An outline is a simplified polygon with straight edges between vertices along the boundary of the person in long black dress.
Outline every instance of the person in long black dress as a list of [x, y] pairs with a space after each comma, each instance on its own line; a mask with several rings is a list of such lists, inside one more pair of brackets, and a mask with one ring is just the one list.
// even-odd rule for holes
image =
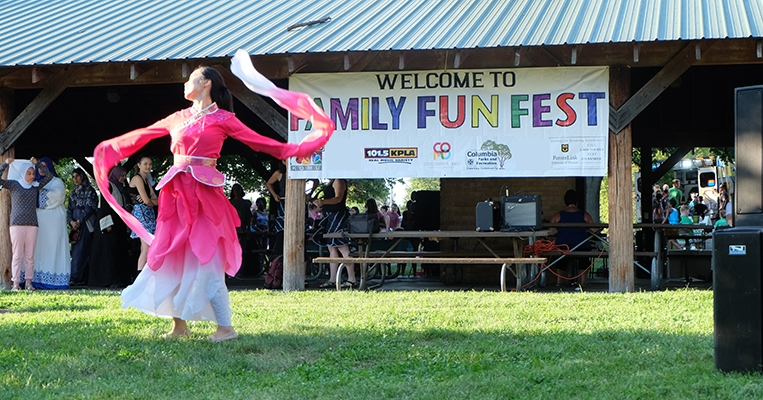
[[82, 286], [86, 284], [87, 274], [87, 269], [90, 260], [93, 232], [97, 229], [96, 224], [98, 223], [96, 216], [98, 196], [95, 190], [91, 185], [89, 179], [82, 168], [75, 168], [71, 174], [75, 189], [70, 193], [67, 214], [67, 218], [72, 230], [80, 232], [78, 238], [72, 245], [71, 252], [71, 278], [70, 286]]
[[[101, 196], [97, 216], [98, 223], [93, 236], [93, 246], [90, 263], [89, 286], [100, 287], [125, 287], [129, 282], [131, 274], [131, 266], [128, 255], [129, 237], [127, 227], [118, 215]], [[130, 211], [130, 197], [126, 184], [126, 170], [122, 165], [117, 165], [109, 172], [109, 190], [122, 208]]]

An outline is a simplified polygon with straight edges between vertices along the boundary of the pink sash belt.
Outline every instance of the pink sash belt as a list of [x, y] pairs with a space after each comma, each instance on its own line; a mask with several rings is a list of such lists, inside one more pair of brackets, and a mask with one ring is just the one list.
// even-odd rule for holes
[[185, 172], [190, 173], [196, 181], [209, 186], [220, 187], [224, 185], [225, 181], [224, 175], [216, 169], [217, 159], [203, 157], [183, 155], [174, 155], [174, 164], [157, 186], [157, 189], [160, 189], [176, 175], [181, 172]]

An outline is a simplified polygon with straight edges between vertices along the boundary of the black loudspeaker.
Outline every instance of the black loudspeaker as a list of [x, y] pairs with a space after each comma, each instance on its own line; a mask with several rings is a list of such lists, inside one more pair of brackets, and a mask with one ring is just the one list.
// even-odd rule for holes
[[735, 194], [732, 203], [735, 213], [734, 219], [736, 227], [745, 226], [763, 226], [763, 182], [761, 178], [763, 174], [763, 86], [735, 88], [735, 128], [736, 174]]
[[413, 221], [413, 226], [414, 230], [440, 230], [440, 191], [413, 191], [410, 198], [415, 201], [415, 211]]
[[763, 228], [753, 228], [731, 228], [716, 232], [713, 239], [713, 252], [714, 276], [713, 280], [714, 298], [714, 319], [715, 365], [717, 369], [726, 372], [736, 371], [743, 372], [763, 372], [763, 296], [761, 288], [763, 284], [761, 271], [763, 236]]
[[501, 216], [501, 203], [489, 200], [477, 203], [476, 208], [476, 231], [498, 231], [502, 229], [503, 225], [503, 220]]
[[540, 230], [542, 227], [542, 221], [541, 217], [542, 209], [540, 196], [536, 195], [525, 195], [523, 196], [504, 196], [502, 199], [502, 213], [504, 226], [502, 230], [507, 231], [523, 231]]

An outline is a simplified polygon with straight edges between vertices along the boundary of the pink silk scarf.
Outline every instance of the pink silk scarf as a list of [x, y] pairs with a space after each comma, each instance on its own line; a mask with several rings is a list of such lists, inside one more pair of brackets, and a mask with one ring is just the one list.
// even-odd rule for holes
[[[269, 96], [278, 104], [300, 118], [311, 121], [313, 129], [303, 140], [288, 153], [289, 157], [301, 157], [308, 156], [325, 145], [335, 128], [334, 124], [322, 109], [316, 105], [310, 96], [277, 87], [255, 69], [248, 54], [242, 50], [238, 50], [232, 60], [231, 71], [241, 79], [249, 89], [261, 95]], [[181, 119], [188, 116], [182, 112], [178, 112], [145, 128], [136, 129], [121, 136], [104, 141], [94, 149], [94, 173], [96, 182], [105, 199], [132, 230], [144, 241], [150, 245], [154, 240], [154, 236], [147, 231], [135, 217], [118, 205], [108, 189], [108, 176], [110, 169], [124, 159], [136, 153], [151, 140], [167, 135], [177, 127], [187, 122]], [[283, 155], [270, 145], [261, 148], [255, 147], [256, 143], [246, 143], [256, 151], [265, 151], [274, 156]], [[195, 175], [200, 175], [201, 169], [214, 168], [206, 165], [201, 165], [191, 172]], [[204, 171], [204, 175], [216, 178], [220, 172]], [[181, 162], [178, 168], [184, 168], [193, 163]], [[168, 182], [166, 178], [162, 182]]]

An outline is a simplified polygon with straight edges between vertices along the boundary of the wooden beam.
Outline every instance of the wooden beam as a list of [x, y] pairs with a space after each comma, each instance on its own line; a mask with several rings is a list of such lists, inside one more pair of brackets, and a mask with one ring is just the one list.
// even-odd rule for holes
[[288, 138], [288, 122], [287, 117], [283, 116], [279, 111], [269, 104], [259, 95], [253, 92], [246, 87], [241, 80], [236, 77], [228, 68], [221, 65], [214, 66], [222, 75], [228, 88], [235, 97], [245, 105], [285, 140]]
[[694, 146], [684, 146], [680, 147], [669, 156], [659, 167], [652, 171], [653, 183], [660, 179], [663, 176], [681, 160], [688, 153], [693, 150]]
[[288, 76], [298, 72], [302, 69], [306, 67], [307, 65], [305, 58], [294, 55], [288, 55], [286, 57]]
[[249, 163], [252, 168], [266, 181], [270, 178], [271, 173], [269, 169], [263, 164], [261, 159], [257, 155], [257, 153], [253, 150], [249, 149], [238, 153], [240, 157], [241, 156], [245, 161]]
[[[609, 136], [608, 182], [609, 186], [608, 192], [609, 198], [609, 233], [610, 255], [609, 292], [633, 292], [634, 288], [632, 210], [632, 140], [630, 123], [625, 129], [620, 132], [610, 131]], [[610, 104], [617, 109], [629, 98], [630, 84], [630, 69], [626, 66], [615, 66], [610, 68]]]
[[[72, 158], [82, 167], [82, 168], [90, 177], [94, 177], [93, 165], [83, 156], [76, 156]], [[94, 184], [94, 182], [91, 178], [90, 182]]]
[[555, 66], [562, 66], [566, 64], [552, 54], [546, 47], [529, 47], [525, 53], [524, 52], [524, 57], [531, 61], [534, 65], [538, 67]]
[[9, 126], [0, 133], [0, 152], [5, 152], [15, 141], [39, 116], [77, 76], [81, 72], [83, 68], [78, 66], [72, 66], [57, 73], [43, 90], [18, 116]]
[[345, 54], [345, 61], [344, 70], [348, 72], [358, 72], [363, 71], [368, 64], [375, 59], [378, 54], [376, 51], [371, 53], [362, 53], [358, 54], [352, 53]]
[[614, 132], [619, 132], [637, 116], [671, 84], [682, 75], [685, 71], [699, 60], [697, 53], [707, 52], [716, 42], [712, 40], [702, 40], [689, 43], [664, 67], [632, 97], [621, 107], [615, 109], [610, 106], [610, 129]]
[[[144, 63], [130, 63], [130, 75], [129, 77], [130, 81], [134, 81], [138, 80], [142, 76], [143, 76], [148, 72], [156, 68], [156, 65], [152, 63], [148, 63], [142, 62]], [[181, 73], [182, 76], [182, 70]]]
[[[9, 190], [0, 190], [0, 286], [5, 289], [10, 289], [11, 285], [11, 268], [12, 254], [9, 230], [11, 205]], [[0, 88], [0, 129], [4, 129], [10, 122], [14, 113], [14, 90], [6, 88]], [[0, 155], [0, 162], [4, 162], [8, 158], [15, 158], [15, 150], [12, 146]], [[3, 175], [7, 178], [7, 170]]]
[[305, 185], [305, 180], [295, 179], [286, 179], [286, 188], [284, 234], [284, 257], [283, 280], [283, 292], [298, 291], [304, 290], [305, 276], [305, 262], [304, 258], [305, 234], [305, 195], [304, 191]]
[[0, 78], [13, 73], [19, 70], [21, 68], [4, 68], [0, 69]]
[[456, 69], [461, 68], [464, 62], [468, 57], [471, 53], [469, 50], [458, 50], [455, 55], [453, 65], [454, 69]]

